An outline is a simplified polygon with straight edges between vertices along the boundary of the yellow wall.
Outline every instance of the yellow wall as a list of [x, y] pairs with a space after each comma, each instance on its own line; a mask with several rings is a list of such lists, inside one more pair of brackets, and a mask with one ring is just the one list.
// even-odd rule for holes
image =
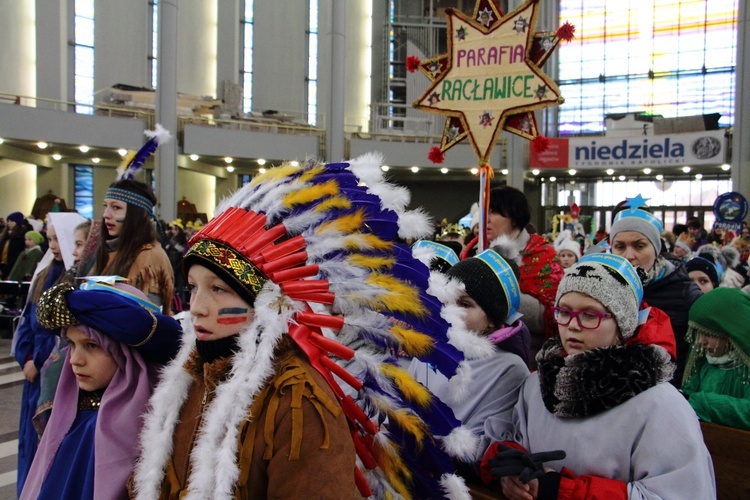
[[188, 201], [196, 205], [196, 208], [199, 213], [206, 213], [209, 219], [213, 217], [214, 210], [217, 202], [216, 197], [216, 178], [213, 176], [189, 170], [178, 169], [178, 192], [176, 198], [178, 202], [184, 198]]
[[9, 214], [15, 211], [21, 211], [24, 215], [28, 215], [31, 211], [37, 196], [37, 166], [30, 164], [8, 159], [0, 159], [0, 183], [3, 187], [0, 197], [0, 217], [5, 217]]

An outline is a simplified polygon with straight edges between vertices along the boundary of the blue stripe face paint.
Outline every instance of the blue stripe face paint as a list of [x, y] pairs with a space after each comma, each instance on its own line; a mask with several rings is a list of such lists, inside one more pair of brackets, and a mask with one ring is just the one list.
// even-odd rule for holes
[[218, 315], [228, 315], [245, 314], [249, 313], [247, 308], [237, 307], [233, 307], [235, 308], [223, 308], [218, 310]]

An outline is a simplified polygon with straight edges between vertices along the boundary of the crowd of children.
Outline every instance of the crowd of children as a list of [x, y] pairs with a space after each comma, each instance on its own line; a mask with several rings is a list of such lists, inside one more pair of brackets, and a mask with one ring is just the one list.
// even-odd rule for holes
[[[750, 430], [750, 301], [744, 231], [731, 240], [722, 233], [701, 234], [693, 220], [674, 239], [638, 197], [619, 206], [608, 233], [602, 228], [589, 241], [577, 226], [552, 239], [529, 228], [531, 208], [522, 192], [508, 187], [491, 189], [487, 222], [489, 249], [476, 249], [475, 234], [453, 226], [431, 242], [425, 215], [406, 210], [406, 191], [384, 180], [377, 156], [368, 156], [347, 163], [283, 165], [258, 176], [217, 208], [217, 216], [187, 234], [182, 220], [171, 221], [169, 238], [159, 234], [153, 193], [146, 185], [126, 177], [109, 186], [101, 221], [51, 213], [43, 232], [25, 229], [21, 212], [10, 214], [2, 248], [2, 267], [12, 279], [33, 281], [14, 341], [14, 353], [25, 374], [19, 441], [18, 492], [20, 498], [244, 498], [469, 497], [466, 481], [481, 482], [510, 498], [710, 498], [715, 496], [714, 471], [699, 426], [699, 420]], [[174, 301], [184, 291], [187, 304]]]

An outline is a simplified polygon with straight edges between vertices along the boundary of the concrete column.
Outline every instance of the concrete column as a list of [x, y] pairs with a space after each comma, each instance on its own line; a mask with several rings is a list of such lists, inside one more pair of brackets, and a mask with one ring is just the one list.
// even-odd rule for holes
[[326, 160], [330, 162], [336, 162], [344, 160], [344, 147], [345, 143], [344, 132], [344, 115], [345, 73], [344, 69], [345, 59], [345, 0], [331, 0], [331, 36], [331, 77], [329, 104], [326, 120]]
[[223, 81], [227, 80], [239, 84], [240, 62], [242, 57], [241, 50], [241, 25], [240, 21], [244, 15], [240, 10], [240, 0], [222, 0], [217, 3], [217, 74], [216, 81], [218, 98], [223, 98]]
[[528, 144], [529, 141], [514, 134], [504, 132], [505, 137], [508, 145], [507, 152], [508, 170], [507, 181], [507, 185], [523, 191], [524, 189], [524, 171], [528, 162], [527, 158]]
[[155, 172], [158, 203], [157, 215], [168, 222], [176, 218], [177, 164], [178, 144], [177, 137], [177, 116], [176, 112], [177, 96], [177, 29], [178, 11], [177, 0], [159, 0], [158, 23], [159, 27], [158, 38], [157, 81], [156, 100], [156, 120], [174, 136], [173, 140], [166, 144], [162, 144], [157, 150]]
[[732, 148], [731, 175], [733, 190], [741, 193], [746, 199], [750, 200], [750, 114], [746, 111], [750, 103], [750, 63], [744, 59], [746, 54], [750, 55], [750, 7], [747, 1], [740, 1], [738, 13], [737, 34], [735, 114], [733, 129]]
[[[75, 34], [74, 29], [75, 21], [74, 0], [36, 0], [35, 16], [36, 38], [36, 97], [71, 102], [75, 101], [74, 92], [74, 50]], [[38, 101], [37, 107], [49, 109], [67, 110], [67, 107], [54, 103]]]

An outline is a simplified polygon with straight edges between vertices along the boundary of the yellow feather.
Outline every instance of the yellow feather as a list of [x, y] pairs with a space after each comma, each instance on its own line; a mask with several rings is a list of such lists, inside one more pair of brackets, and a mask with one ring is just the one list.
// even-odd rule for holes
[[407, 469], [398, 452], [398, 449], [394, 446], [383, 446], [376, 440], [373, 448], [375, 461], [382, 470], [391, 486], [401, 495], [406, 498], [410, 498], [410, 493], [401, 477], [411, 480], [411, 472]]
[[391, 258], [359, 254], [352, 254], [346, 259], [353, 265], [370, 269], [380, 269], [385, 268], [389, 269], [395, 264], [395, 258]]
[[334, 231], [344, 233], [350, 233], [359, 230], [362, 226], [364, 219], [364, 210], [359, 210], [355, 212], [324, 223], [319, 226], [316, 232], [320, 234], [330, 231]]
[[351, 201], [343, 197], [339, 196], [334, 196], [321, 202], [313, 209], [317, 212], [324, 212], [335, 209], [351, 209]]
[[389, 419], [395, 422], [405, 431], [413, 435], [413, 436], [418, 447], [425, 438], [427, 432], [423, 421], [415, 414], [410, 410], [400, 408], [402, 409], [386, 409]]
[[390, 250], [392, 243], [381, 239], [375, 235], [367, 233], [361, 234], [353, 234], [346, 237], [343, 243], [343, 247], [348, 250]]
[[369, 301], [376, 307], [379, 305], [391, 311], [398, 311], [412, 314], [417, 316], [421, 316], [425, 314], [426, 310], [419, 297], [418, 291], [404, 282], [392, 276], [374, 272], [369, 275], [367, 279], [368, 283], [379, 287], [385, 289], [385, 291]]
[[117, 168], [118, 171], [125, 171], [127, 168], [128, 164], [132, 161], [135, 156], [137, 152], [136, 150], [129, 150], [126, 155], [125, 155]]
[[315, 177], [321, 173], [325, 170], [323, 166], [319, 165], [310, 168], [299, 176], [299, 181], [306, 182]]
[[268, 169], [265, 173], [256, 175], [251, 181], [251, 185], [256, 185], [264, 181], [275, 181], [292, 175], [299, 171], [301, 167], [295, 167], [289, 164], [284, 164], [278, 167]]
[[397, 322], [390, 329], [391, 334], [398, 340], [404, 350], [409, 354], [413, 356], [420, 356], [429, 353], [433, 347], [433, 342], [432, 337], [416, 330], [409, 328], [404, 324]]
[[394, 365], [383, 363], [380, 366], [380, 371], [393, 380], [399, 389], [407, 399], [423, 407], [427, 407], [432, 399], [432, 394], [422, 385], [418, 382], [405, 370]]
[[334, 179], [321, 184], [315, 185], [291, 192], [283, 197], [282, 202], [283, 206], [291, 207], [312, 202], [328, 196], [332, 196], [338, 194], [338, 184]]

